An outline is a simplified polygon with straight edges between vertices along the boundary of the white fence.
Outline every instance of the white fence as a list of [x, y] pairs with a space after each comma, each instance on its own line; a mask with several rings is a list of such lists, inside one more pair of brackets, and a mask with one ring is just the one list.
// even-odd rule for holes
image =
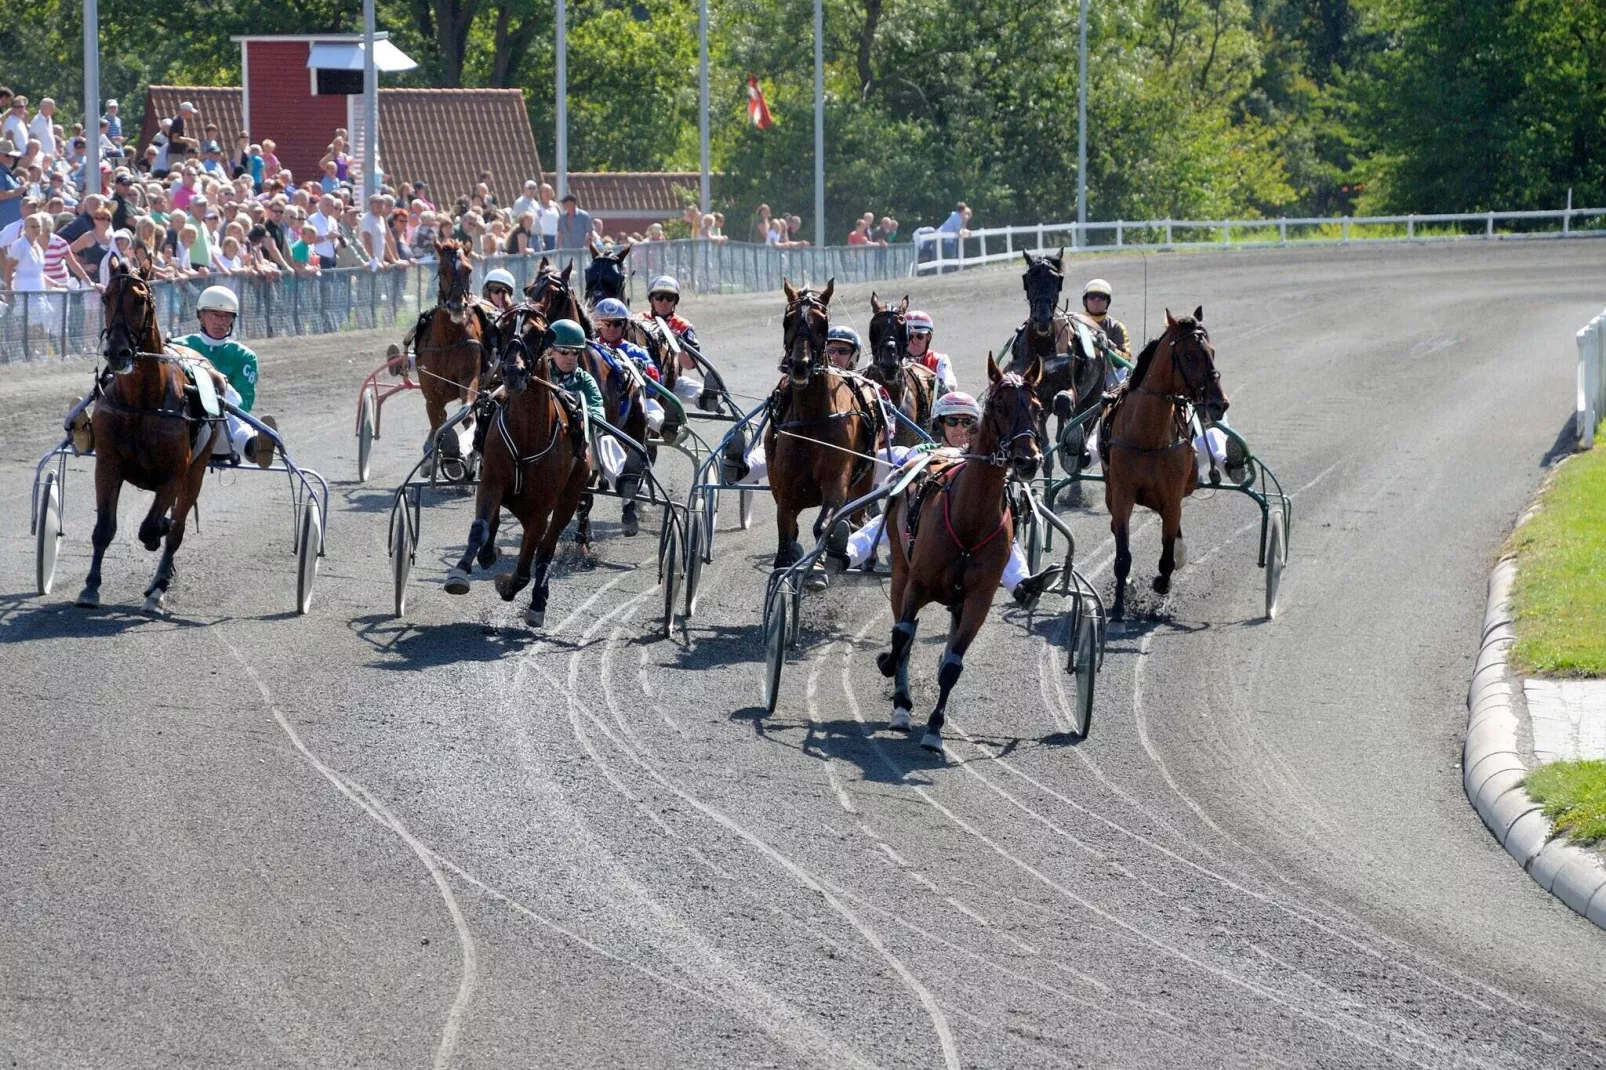
[[1578, 357], [1577, 370], [1576, 425], [1579, 449], [1593, 448], [1597, 425], [1606, 409], [1606, 310], [1577, 332], [1576, 338]]
[[964, 235], [926, 230], [916, 232], [917, 274], [944, 272], [1012, 259], [1025, 250], [1103, 251], [1113, 249], [1245, 248], [1329, 244], [1407, 242], [1472, 239], [1557, 238], [1606, 235], [1606, 208], [1571, 208], [1559, 210], [1357, 217], [1215, 220], [1163, 220], [1041, 224], [971, 230]]

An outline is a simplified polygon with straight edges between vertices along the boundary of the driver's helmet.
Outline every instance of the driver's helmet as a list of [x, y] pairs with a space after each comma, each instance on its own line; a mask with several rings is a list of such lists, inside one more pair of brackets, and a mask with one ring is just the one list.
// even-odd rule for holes
[[239, 309], [238, 297], [229, 287], [215, 285], [206, 288], [199, 296], [196, 307], [198, 313], [202, 311], [217, 311], [238, 315]]
[[1109, 282], [1101, 278], [1091, 279], [1085, 286], [1082, 295], [1084, 303], [1089, 296], [1103, 296], [1108, 301], [1113, 301], [1113, 293]]
[[666, 274], [655, 277], [651, 280], [648, 290], [649, 299], [656, 295], [663, 294], [669, 294], [674, 296], [678, 299], [680, 295], [680, 290], [678, 282], [675, 277]]
[[488, 272], [481, 292], [488, 298], [492, 296], [492, 286], [500, 286], [505, 288], [509, 297], [516, 291], [516, 283], [512, 273], [501, 267]]
[[827, 339], [828, 343], [833, 341], [846, 342], [851, 346], [855, 357], [859, 355], [862, 347], [860, 337], [855, 329], [849, 326], [833, 326], [828, 329]]
[[606, 298], [598, 302], [594, 309], [593, 318], [598, 321], [617, 320], [627, 320], [631, 317], [628, 307], [622, 300], [616, 298]]
[[979, 423], [982, 415], [981, 407], [977, 400], [969, 394], [959, 391], [949, 391], [936, 400], [932, 408], [931, 425], [933, 432], [940, 432], [940, 425], [945, 417], [967, 415]]
[[586, 337], [580, 324], [571, 319], [560, 319], [550, 324], [551, 342], [552, 348], [582, 350], [586, 347]]
[[927, 312], [920, 310], [914, 310], [906, 313], [905, 320], [907, 331], [912, 335], [919, 332], [923, 332], [929, 336], [934, 333], [934, 326], [932, 318]]

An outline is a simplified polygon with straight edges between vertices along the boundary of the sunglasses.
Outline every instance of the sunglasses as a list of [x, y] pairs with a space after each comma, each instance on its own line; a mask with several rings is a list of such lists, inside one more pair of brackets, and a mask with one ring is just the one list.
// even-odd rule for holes
[[678, 296], [671, 294], [653, 294], [650, 299], [653, 301], [661, 301], [674, 302], [678, 301]]
[[909, 338], [929, 338], [932, 334], [932, 330], [917, 328], [909, 329]]
[[953, 427], [974, 427], [976, 422], [973, 416], [948, 416], [943, 418], [942, 422], [944, 426]]
[[825, 348], [825, 352], [836, 355], [851, 355], [854, 351], [853, 347], [845, 345], [835, 344], [828, 344]]
[[600, 326], [605, 327], [623, 329], [628, 321], [621, 319], [606, 319], [598, 321]]

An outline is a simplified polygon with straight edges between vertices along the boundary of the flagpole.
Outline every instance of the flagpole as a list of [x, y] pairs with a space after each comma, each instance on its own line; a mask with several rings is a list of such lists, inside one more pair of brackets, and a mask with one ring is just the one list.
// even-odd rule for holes
[[700, 148], [700, 203], [702, 213], [709, 214], [711, 205], [710, 172], [709, 61], [708, 56], [708, 0], [698, 0], [699, 63], [699, 126]]
[[814, 95], [815, 126], [814, 130], [816, 246], [823, 247], [826, 243], [824, 174], [823, 58], [823, 0], [814, 0], [814, 72], [815, 76]]

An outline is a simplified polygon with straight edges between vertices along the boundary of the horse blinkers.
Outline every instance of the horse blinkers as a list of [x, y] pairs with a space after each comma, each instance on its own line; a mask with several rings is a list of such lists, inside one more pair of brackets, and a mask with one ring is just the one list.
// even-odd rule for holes
[[1219, 421], [1225, 414], [1230, 404], [1221, 385], [1220, 375], [1215, 366], [1215, 355], [1206, 330], [1199, 318], [1178, 325], [1191, 327], [1185, 334], [1171, 342], [1172, 364], [1186, 385], [1189, 399], [1202, 411], [1211, 423]]
[[[108, 369], [116, 374], [125, 374], [132, 369], [139, 354], [141, 342], [148, 332], [155, 313], [148, 289], [138, 290], [132, 288], [137, 284], [144, 287], [143, 281], [133, 274], [115, 273], [105, 292], [105, 300], [112, 305], [112, 314], [106, 317], [106, 326], [102, 332], [106, 345], [103, 353]], [[127, 311], [126, 303], [130, 296], [144, 299], [144, 315], [140, 323], [134, 325]]]

